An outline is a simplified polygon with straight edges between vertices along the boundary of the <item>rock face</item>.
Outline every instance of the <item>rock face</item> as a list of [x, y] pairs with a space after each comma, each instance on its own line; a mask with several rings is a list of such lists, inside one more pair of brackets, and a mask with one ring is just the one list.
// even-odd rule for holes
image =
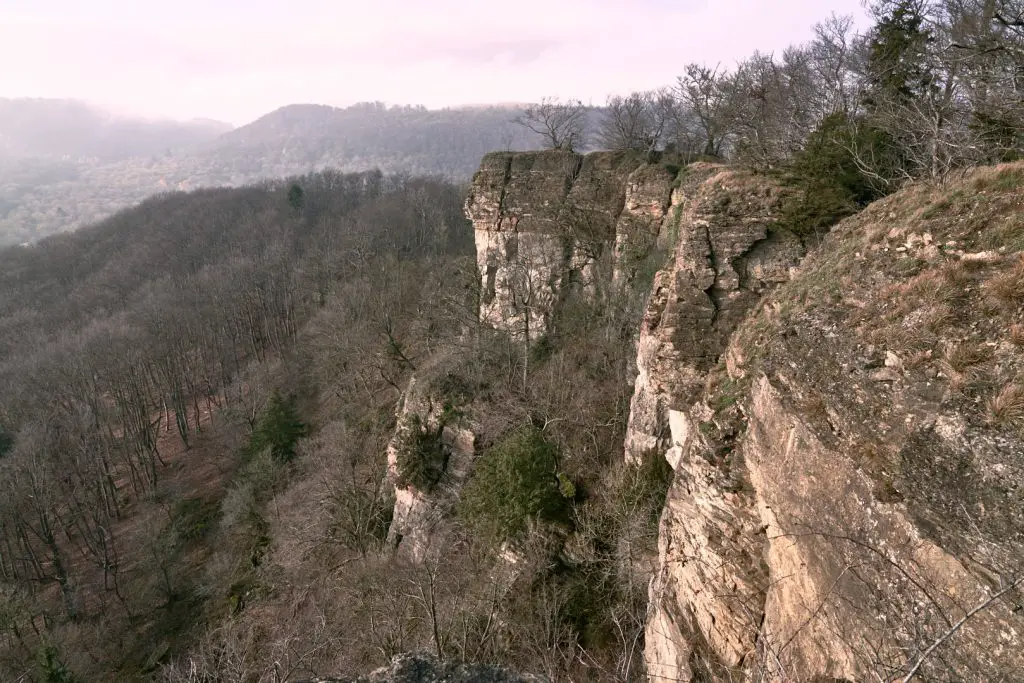
[[[627, 460], [666, 457], [676, 473], [661, 517], [658, 563], [650, 584], [645, 657], [650, 680], [903, 680], [1015, 680], [1024, 669], [1024, 390], [1024, 164], [980, 171], [957, 187], [909, 188], [845, 221], [805, 258], [805, 245], [782, 225], [787, 192], [769, 178], [703, 163], [680, 170], [621, 154], [544, 153], [489, 154], [475, 178], [465, 209], [474, 223], [483, 290], [482, 321], [531, 342], [545, 333], [566, 296], [599, 296], [633, 279], [661, 253], [669, 253], [668, 265], [655, 275], [638, 338], [637, 375], [624, 445]], [[473, 457], [473, 424], [443, 424], [444, 403], [412, 385], [400, 413], [439, 430], [449, 454], [448, 468], [432, 494], [400, 485], [391, 541], [414, 561], [428, 554]], [[397, 455], [391, 448], [392, 476], [397, 478]]]
[[652, 249], [671, 195], [675, 170], [659, 164], [646, 164], [642, 158], [630, 153], [593, 153], [585, 156], [561, 151], [519, 153], [496, 153], [486, 156], [474, 178], [466, 204], [466, 213], [474, 224], [479, 269], [482, 277], [481, 321], [529, 341], [546, 333], [559, 303], [574, 288], [598, 297], [616, 277], [625, 278]]
[[[717, 364], [732, 332], [768, 288], [789, 278], [789, 271], [804, 253], [800, 240], [778, 226], [782, 193], [777, 185], [764, 179], [708, 165], [696, 165], [687, 170], [685, 180], [673, 195], [670, 213], [663, 230], [676, 245], [672, 267], [657, 273], [639, 335], [638, 371], [625, 447], [627, 459], [638, 460], [651, 451], [663, 453], [670, 447], [670, 415], [675, 414], [675, 441], [684, 444], [689, 427], [684, 414], [702, 389], [708, 371]], [[669, 460], [678, 460], [679, 449], [674, 449]]]
[[[430, 391], [420, 387], [417, 379], [413, 378], [405, 392], [398, 413], [398, 427], [387, 448], [389, 481], [395, 488], [395, 502], [392, 520], [388, 534], [388, 544], [403, 557], [414, 562], [422, 562], [439, 543], [447, 531], [458, 490], [469, 473], [475, 453], [475, 434], [469, 421], [461, 415], [454, 419], [450, 418], [451, 406], [446, 406], [443, 399], [432, 395]], [[405, 447], [413, 430], [437, 433], [439, 444], [443, 451], [440, 476], [432, 490], [426, 491], [404, 481], [399, 463], [399, 451]]]
[[1014, 680], [1024, 668], [1024, 497], [1024, 352], [1024, 256], [1020, 253], [1023, 165], [980, 171], [958, 188], [908, 188], [840, 224], [787, 283], [787, 270], [799, 253], [772, 229], [770, 193], [751, 190], [734, 220], [698, 198], [741, 179], [708, 180], [685, 209], [675, 263], [658, 278], [644, 324], [627, 454], [666, 453], [677, 472], [661, 519], [659, 569], [651, 585], [645, 656], [651, 680], [901, 680], [912, 673], [923, 680]]

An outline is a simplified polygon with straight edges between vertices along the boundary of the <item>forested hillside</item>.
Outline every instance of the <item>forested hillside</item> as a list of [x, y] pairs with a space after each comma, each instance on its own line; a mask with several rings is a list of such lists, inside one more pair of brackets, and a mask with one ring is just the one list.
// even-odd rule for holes
[[434, 175], [457, 181], [467, 181], [481, 156], [492, 149], [532, 149], [539, 143], [533, 134], [511, 123], [519, 111], [504, 107], [428, 110], [422, 107], [388, 107], [378, 104], [362, 104], [344, 109], [315, 105], [295, 105], [280, 109], [250, 124], [216, 138], [225, 129], [214, 124], [147, 124], [106, 118], [74, 102], [12, 101], [0, 110], [0, 245], [22, 243], [96, 222], [151, 195], [169, 191], [241, 185], [331, 168], [347, 172], [379, 169], [390, 174]]
[[[447, 299], [465, 296], [453, 274], [462, 255], [472, 252], [458, 188], [438, 182], [389, 179], [377, 173], [347, 175], [329, 172], [282, 184], [156, 198], [88, 230], [1, 252], [0, 479], [0, 544], [2, 677], [16, 679], [33, 672], [38, 654], [55, 652], [86, 680], [131, 679], [190, 641], [201, 618], [238, 611], [248, 594], [244, 584], [266, 547], [268, 530], [253, 515], [289, 478], [291, 454], [249, 446], [274, 410], [299, 411], [313, 427], [326, 415], [345, 416], [346, 445], [314, 456], [361, 464], [356, 482], [371, 481], [394, 400], [388, 389], [401, 379], [406, 356], [460, 332], [435, 312]], [[234, 500], [234, 520], [221, 536], [219, 507], [227, 494]]]
[[364, 170], [378, 168], [384, 172], [442, 176], [457, 181], [465, 181], [470, 178], [483, 154], [494, 149], [533, 149], [540, 143], [530, 132], [512, 121], [520, 112], [514, 107], [487, 107], [432, 110], [419, 106], [386, 106], [380, 103], [364, 103], [341, 109], [320, 105], [292, 105], [275, 111], [249, 124], [220, 137], [200, 151], [209, 165], [241, 178], [276, 177], [330, 166], [344, 170]]
[[[398, 171], [399, 158], [453, 170], [474, 144], [491, 144], [468, 186], [396, 172], [319, 170], [237, 188], [209, 188], [154, 197], [84, 229], [0, 251], [0, 678], [48, 683], [102, 680], [282, 682], [336, 675], [348, 680], [377, 667], [451, 670], [464, 661], [567, 681], [1013, 680], [1024, 664], [1024, 164], [1024, 4], [1019, 0], [872, 0], [869, 30], [835, 16], [816, 26], [813, 39], [774, 55], [755, 54], [730, 68], [682, 64], [675, 85], [611, 98], [603, 110], [555, 98], [524, 107], [519, 119], [548, 150], [515, 152], [484, 134], [510, 111], [288, 107], [187, 156], [204, 172], [166, 183], [225, 183], [355, 158]], [[73, 183], [74, 169], [28, 165], [21, 172]]]

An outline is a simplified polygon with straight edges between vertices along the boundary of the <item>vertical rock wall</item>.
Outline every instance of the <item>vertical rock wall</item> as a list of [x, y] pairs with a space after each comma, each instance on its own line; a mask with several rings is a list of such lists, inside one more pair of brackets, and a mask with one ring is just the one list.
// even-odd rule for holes
[[[625, 452], [633, 459], [664, 453], [676, 471], [659, 526], [659, 565], [651, 587], [644, 655], [651, 681], [729, 680], [814, 681], [904, 680], [910, 671], [920, 680], [1014, 680], [1024, 668], [1024, 499], [1019, 482], [1024, 469], [1024, 430], [995, 413], [1024, 371], [1024, 352], [1006, 338], [1021, 314], [1020, 300], [1007, 307], [1002, 283], [1020, 281], [1022, 259], [1002, 226], [1021, 209], [1019, 190], [1008, 181], [1021, 175], [1011, 167], [998, 191], [983, 177], [951, 189], [908, 188], [840, 224], [816, 251], [791, 272], [801, 252], [797, 243], [777, 229], [777, 195], [767, 182], [727, 171], [711, 178], [683, 199], [676, 261], [657, 277], [641, 332], [637, 382]], [[963, 199], [982, 187], [985, 197], [959, 214], [940, 193]]]
[[659, 164], [648, 164], [634, 153], [594, 153], [582, 156], [567, 151], [496, 153], [486, 156], [472, 183], [465, 210], [474, 225], [482, 291], [481, 321], [519, 337], [538, 338], [548, 330], [559, 301], [574, 288], [591, 296], [600, 296], [616, 280], [628, 279], [653, 248], [670, 199], [675, 170]]

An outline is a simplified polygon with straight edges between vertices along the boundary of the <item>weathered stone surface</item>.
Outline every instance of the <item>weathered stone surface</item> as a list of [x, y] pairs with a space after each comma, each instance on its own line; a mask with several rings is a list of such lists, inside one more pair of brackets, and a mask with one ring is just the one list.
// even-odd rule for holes
[[[459, 489], [469, 474], [475, 454], [475, 434], [469, 422], [463, 418], [456, 423], [440, 424], [444, 413], [444, 397], [433, 396], [428, 390], [422, 390], [415, 376], [404, 393], [398, 415], [398, 428], [387, 449], [389, 483], [395, 487], [395, 502], [392, 520], [388, 533], [388, 544], [407, 560], [420, 563], [429, 556], [432, 550], [442, 547], [451, 522], [452, 510]], [[445, 472], [435, 489], [428, 493], [411, 486], [400, 486], [397, 450], [414, 415], [420, 423], [430, 429], [441, 429], [441, 440], [448, 454]]]
[[668, 409], [688, 410], [702, 389], [706, 372], [718, 362], [732, 332], [768, 287], [788, 279], [788, 270], [802, 257], [803, 247], [793, 235], [777, 227], [782, 193], [775, 182], [709, 165], [700, 165], [689, 171], [689, 183], [680, 186], [692, 195], [675, 192], [666, 222], [672, 223], [661, 231], [677, 236], [672, 267], [657, 274], [641, 328], [638, 346], [638, 372], [625, 445], [627, 459], [636, 460], [653, 451], [664, 453], [669, 447]]
[[552, 151], [523, 153], [497, 153], [486, 156], [467, 197], [466, 214], [474, 223], [478, 266], [482, 279], [481, 321], [521, 338], [537, 339], [547, 331], [559, 302], [574, 288], [596, 298], [610, 285], [619, 270], [615, 254], [625, 254], [629, 244], [629, 261], [643, 258], [652, 246], [659, 222], [670, 197], [673, 174], [664, 166], [644, 164], [636, 154], [601, 152], [581, 156], [570, 152]]
[[637, 274], [637, 270], [654, 248], [670, 205], [676, 173], [663, 165], [644, 165], [634, 171], [627, 179], [625, 202], [615, 226], [614, 278], [616, 282], [628, 281]]
[[[1021, 195], [1007, 182], [965, 213], [924, 211], [947, 193], [971, 194], [994, 171], [985, 170], [959, 188], [911, 188], [873, 206], [837, 227], [790, 281], [774, 287], [729, 335], [706, 334], [709, 349], [680, 354], [678, 345], [699, 340], [670, 333], [653, 336], [648, 372], [653, 382], [675, 371], [660, 387], [668, 398], [663, 433], [647, 433], [657, 450], [665, 445], [677, 473], [661, 520], [659, 569], [651, 587], [645, 655], [651, 680], [902, 680], [912, 669], [920, 680], [1014, 680], [1024, 668], [1024, 493], [1024, 426], [1020, 418], [1006, 419], [1005, 402], [1024, 378], [1024, 351], [1006, 337], [1024, 313], [1007, 283], [1019, 279], [1024, 259], [1003, 247], [1005, 218], [1021, 210]], [[719, 268], [692, 268], [680, 278], [661, 277], [665, 292], [651, 303], [663, 317], [680, 280], [701, 287], [712, 281], [742, 282], [744, 269], [766, 288], [786, 277], [788, 266], [771, 255], [760, 259], [756, 271], [748, 260], [721, 276]], [[988, 249], [1005, 256], [977, 261], [968, 256]], [[709, 367], [711, 355], [726, 361]]]

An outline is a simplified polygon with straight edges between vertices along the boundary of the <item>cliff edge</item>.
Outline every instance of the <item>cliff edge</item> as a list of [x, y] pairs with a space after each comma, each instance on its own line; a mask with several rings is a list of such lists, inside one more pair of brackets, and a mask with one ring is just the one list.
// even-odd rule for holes
[[[659, 274], [642, 332], [639, 363], [649, 389], [668, 407], [670, 458], [677, 472], [661, 520], [658, 572], [651, 586], [646, 655], [650, 680], [726, 679], [743, 674], [763, 680], [893, 680], [915, 675], [927, 680], [1012, 679], [1024, 669], [1024, 614], [1020, 589], [1024, 568], [1024, 432], [1024, 253], [1024, 164], [979, 170], [953, 187], [910, 187], [843, 222], [809, 255], [789, 283], [777, 259], [760, 270], [765, 282], [781, 281], [729, 334], [713, 292], [733, 287], [732, 303], [744, 305], [743, 276], [712, 267], [682, 239], [672, 268]], [[733, 231], [709, 225], [710, 241]], [[633, 450], [644, 434], [632, 430]], [[654, 433], [642, 446], [658, 447]]]

